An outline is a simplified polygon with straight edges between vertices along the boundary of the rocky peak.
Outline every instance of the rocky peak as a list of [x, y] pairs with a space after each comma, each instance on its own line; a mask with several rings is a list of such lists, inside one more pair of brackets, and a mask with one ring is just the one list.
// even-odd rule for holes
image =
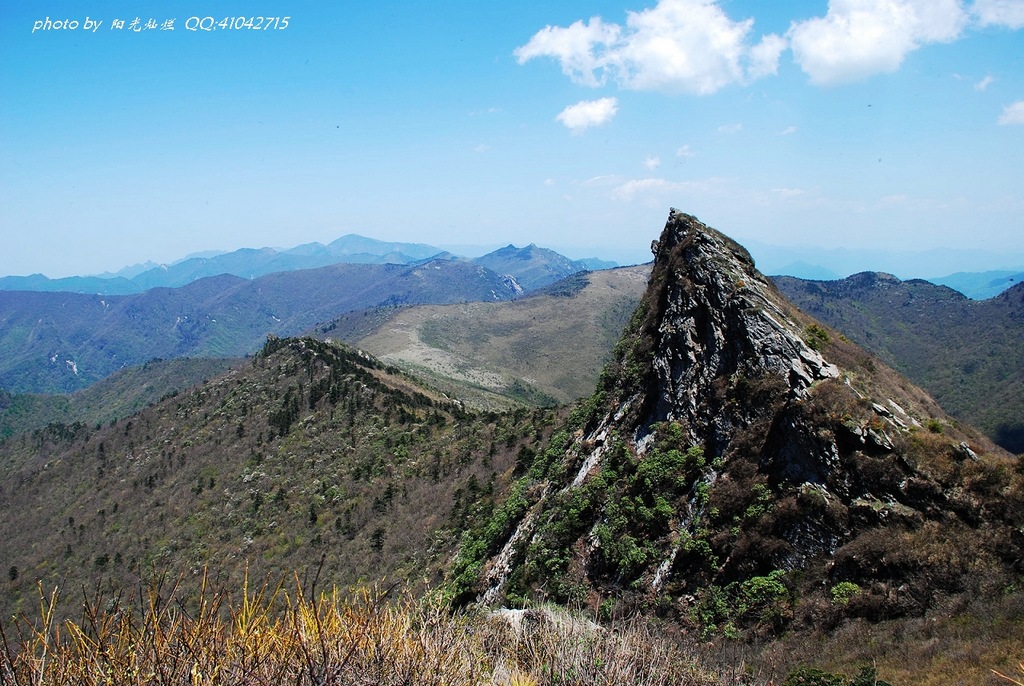
[[[839, 377], [839, 370], [803, 339], [802, 329], [778, 303], [781, 299], [773, 284], [755, 269], [753, 260], [744, 248], [691, 216], [672, 209], [661, 239], [651, 245], [656, 257], [647, 306], [652, 307], [644, 334], [654, 339], [651, 357], [654, 407], [644, 419], [647, 426], [659, 421], [680, 421], [688, 427], [691, 440], [702, 441], [726, 408], [716, 390], [722, 380], [772, 375], [784, 381], [789, 399], [804, 398], [813, 382]], [[724, 438], [732, 426], [719, 426], [715, 432]]]
[[[982, 558], [995, 579], [1015, 578], [1005, 561], [1024, 550], [1024, 479], [1006, 476], [1015, 462], [976, 432], [953, 423], [929, 397], [875, 359], [788, 303], [738, 244], [689, 215], [672, 210], [660, 239], [652, 245], [655, 260], [648, 288], [594, 396], [575, 412], [570, 425], [545, 452], [519, 467], [519, 479], [480, 541], [463, 552], [456, 571], [480, 569], [476, 585], [464, 590], [495, 603], [504, 596], [658, 606], [711, 629], [724, 625], [774, 628], [824, 612], [834, 587], [857, 596], [832, 613], [879, 617], [924, 610], [940, 596], [967, 587], [970, 566]], [[772, 610], [747, 598], [755, 587], [773, 595]], [[1014, 507], [1001, 506], [1007, 488], [1015, 494]], [[939, 555], [943, 572], [924, 571]]]

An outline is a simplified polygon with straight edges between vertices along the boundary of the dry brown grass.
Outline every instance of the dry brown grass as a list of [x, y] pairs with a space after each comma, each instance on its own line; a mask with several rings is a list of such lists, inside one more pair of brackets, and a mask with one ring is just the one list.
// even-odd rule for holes
[[247, 580], [236, 597], [203, 584], [199, 593], [190, 597], [176, 584], [153, 583], [134, 599], [95, 596], [83, 599], [81, 620], [59, 621], [59, 606], [71, 603], [39, 587], [37, 616], [24, 616], [0, 627], [0, 685], [23, 686], [257, 685], [408, 684], [551, 686], [606, 684], [709, 686], [726, 684], [756, 686], [780, 683], [791, 670], [806, 664], [851, 675], [864, 665], [877, 665], [879, 676], [898, 686], [1022, 684], [1020, 600], [1008, 599], [1001, 605], [963, 608], [946, 618], [919, 618], [875, 625], [861, 621], [849, 623], [826, 635], [794, 635], [760, 646], [735, 642], [685, 644], [639, 620], [605, 628], [560, 609], [453, 614], [440, 604], [391, 589], [373, 588], [351, 593], [305, 593], [300, 584], [250, 587]]
[[864, 664], [877, 667], [879, 677], [896, 686], [997, 686], [1008, 683], [997, 677], [999, 673], [1023, 681], [1024, 672], [1016, 673], [1024, 647], [1024, 599], [1017, 595], [1008, 595], [1001, 598], [986, 601], [962, 599], [925, 616], [874, 623], [863, 620], [851, 620], [829, 632], [787, 635], [767, 645], [749, 659], [765, 670], [772, 665], [776, 684], [785, 674], [798, 667], [814, 667], [835, 673], [855, 674]]
[[[1024, 686], [1024, 681], [1018, 680], [1018, 678], [1004, 674], [996, 670], [992, 670], [992, 673], [996, 676], [1004, 680], [1017, 685], [1018, 686]], [[1024, 680], [1024, 661], [1021, 661], [1017, 667], [1018, 676]]]
[[363, 590], [347, 597], [335, 591], [308, 598], [297, 581], [293, 591], [263, 585], [252, 591], [247, 582], [236, 600], [204, 583], [197, 598], [180, 597], [176, 584], [165, 590], [155, 583], [129, 608], [118, 598], [86, 598], [81, 621], [56, 621], [60, 593], [39, 591], [39, 617], [20, 616], [12, 625], [1, 627], [0, 683], [12, 686], [110, 686], [152, 684], [211, 686], [215, 684], [297, 685], [366, 684], [440, 684], [451, 685], [516, 684], [521, 686], [628, 683], [642, 685], [680, 684], [711, 685], [719, 681], [697, 667], [693, 656], [660, 640], [639, 624], [612, 632], [558, 613], [538, 613], [525, 627], [493, 616], [452, 614], [437, 603], [393, 596], [392, 589]]
[[700, 665], [701, 655], [670, 641], [640, 620], [623, 623], [611, 629], [601, 627], [585, 619], [557, 609], [504, 610], [491, 616], [482, 631], [484, 653], [496, 660], [496, 681], [504, 684], [503, 674], [519, 675], [524, 684], [580, 686], [595, 684], [634, 684], [640, 686], [679, 684], [709, 686], [723, 682]]

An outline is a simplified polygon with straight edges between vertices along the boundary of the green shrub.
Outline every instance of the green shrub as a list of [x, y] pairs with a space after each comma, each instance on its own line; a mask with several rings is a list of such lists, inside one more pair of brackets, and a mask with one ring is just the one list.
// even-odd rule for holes
[[793, 671], [786, 677], [781, 686], [843, 686], [844, 677], [819, 670], [819, 669], [803, 667]]
[[858, 584], [847, 581], [843, 581], [834, 585], [830, 590], [832, 604], [837, 606], [849, 604], [847, 603], [862, 590]]
[[782, 683], [782, 686], [893, 686], [887, 682], [877, 678], [876, 669], [872, 666], [865, 666], [860, 669], [857, 676], [848, 682], [844, 676], [827, 672], [814, 668], [803, 667], [792, 671]]
[[821, 350], [830, 343], [830, 337], [827, 331], [822, 327], [816, 324], [809, 324], [804, 331], [804, 338], [808, 346], [817, 351]]
[[872, 666], [863, 666], [860, 670], [857, 676], [850, 682], [849, 686], [892, 686], [890, 683], [877, 678], [877, 674], [876, 669]]

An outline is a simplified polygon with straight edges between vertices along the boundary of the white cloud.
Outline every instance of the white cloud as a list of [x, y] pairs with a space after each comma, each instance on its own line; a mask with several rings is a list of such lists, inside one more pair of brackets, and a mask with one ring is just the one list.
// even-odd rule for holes
[[629, 180], [613, 189], [611, 193], [611, 199], [629, 202], [640, 196], [654, 196], [661, 197], [675, 195], [686, 192], [694, 192], [707, 195], [720, 186], [722, 179], [713, 178], [697, 181], [671, 181], [661, 178], [651, 177], [649, 178]]
[[484, 144], [480, 144], [474, 147], [474, 152], [479, 153], [477, 154], [486, 152], [491, 149], [489, 145]]
[[695, 152], [692, 150], [690, 145], [684, 145], [676, 150], [676, 156], [680, 158], [691, 158], [695, 156]]
[[582, 182], [582, 185], [587, 186], [605, 186], [614, 185], [620, 183], [622, 178], [621, 176], [614, 174], [607, 175], [601, 175], [590, 178]]
[[554, 178], [548, 178], [543, 181], [545, 186], [552, 186], [556, 185], [556, 182]]
[[786, 39], [775, 34], [770, 34], [763, 37], [761, 41], [750, 50], [748, 72], [750, 79], [757, 79], [777, 73], [779, 59], [781, 54], [788, 46]]
[[644, 162], [644, 166], [649, 170], [653, 170], [660, 166], [661, 162], [660, 157], [656, 156], [646, 156]]
[[785, 39], [771, 33], [754, 46], [748, 41], [754, 19], [733, 22], [714, 0], [660, 0], [654, 8], [628, 13], [625, 28], [593, 17], [586, 23], [578, 21], [566, 28], [549, 26], [536, 33], [527, 44], [513, 51], [520, 64], [538, 57], [551, 57], [558, 60], [564, 73], [577, 83], [589, 86], [603, 85], [609, 75], [626, 89], [711, 94], [728, 85], [756, 79], [776, 72], [780, 55], [786, 45]]
[[982, 26], [995, 25], [1016, 29], [1024, 28], [1024, 0], [976, 0], [972, 8], [972, 13]]
[[693, 185], [688, 182], [671, 182], [661, 178], [647, 178], [631, 180], [612, 190], [612, 197], [617, 200], [631, 201], [636, 195], [653, 191], [662, 192], [673, 192], [685, 190]]
[[616, 113], [618, 106], [617, 100], [614, 96], [591, 101], [581, 101], [564, 109], [561, 113], [556, 116], [556, 120], [560, 121], [574, 133], [579, 133], [590, 127], [603, 125], [612, 119]]
[[789, 126], [780, 132], [780, 135], [786, 136], [787, 135], [791, 135], [797, 132], [798, 128], [795, 126]]
[[830, 0], [826, 16], [793, 23], [787, 35], [796, 61], [814, 84], [827, 85], [861, 80], [876, 74], [896, 71], [908, 53], [928, 43], [953, 41], [959, 36], [969, 20], [960, 0]]
[[736, 124], [722, 125], [717, 128], [717, 132], [721, 134], [736, 134], [742, 130], [742, 123], [734, 123]]
[[995, 79], [990, 75], [986, 75], [981, 81], [977, 82], [974, 86], [975, 90], [984, 91]]
[[801, 189], [787, 188], [786, 187], [773, 189], [771, 192], [783, 198], [793, 198], [802, 196], [807, 194], [806, 190]]
[[909, 197], [905, 194], [896, 194], [884, 196], [879, 201], [882, 206], [904, 205], [909, 201]]
[[599, 45], [608, 45], [617, 42], [621, 28], [614, 24], [604, 24], [599, 17], [594, 17], [587, 23], [577, 21], [567, 28], [548, 26], [535, 34], [527, 44], [516, 49], [513, 53], [520, 64], [537, 57], [553, 57], [559, 60], [563, 72], [575, 82], [590, 86], [598, 86], [604, 82], [604, 76], [599, 77], [595, 75], [595, 71], [604, 67], [604, 59], [595, 54], [595, 48]]
[[1005, 107], [997, 122], [1002, 125], [1024, 124], [1024, 100], [1020, 100]]

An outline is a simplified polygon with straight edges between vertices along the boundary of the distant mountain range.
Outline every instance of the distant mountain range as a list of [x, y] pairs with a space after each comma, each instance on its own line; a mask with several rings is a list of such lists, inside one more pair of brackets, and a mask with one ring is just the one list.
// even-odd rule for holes
[[933, 249], [918, 251], [893, 251], [870, 249], [825, 249], [809, 246], [781, 246], [748, 241], [746, 245], [756, 260], [759, 271], [766, 274], [790, 276], [811, 280], [838, 280], [857, 273], [870, 271], [890, 273], [904, 280], [923, 278], [933, 283], [949, 286], [974, 299], [984, 299], [995, 295], [1020, 280], [1024, 270], [1024, 253], [1003, 252], [999, 253], [982, 250]]
[[[940, 277], [929, 278], [924, 280], [935, 285], [948, 287], [973, 300], [986, 300], [999, 294], [1024, 280], [1024, 270], [993, 270], [981, 272], [960, 272]], [[801, 261], [797, 261], [771, 272], [777, 276], [797, 278], [812, 281], [842, 281], [843, 276], [822, 266]]]
[[932, 283], [947, 286], [961, 293], [974, 300], [983, 300], [994, 297], [1017, 284], [1024, 282], [1024, 270], [1011, 271], [1003, 270], [976, 272], [960, 272], [944, 277], [928, 279]]
[[468, 260], [426, 244], [390, 242], [349, 234], [326, 245], [314, 242], [283, 250], [266, 247], [257, 249], [245, 248], [226, 253], [190, 257], [174, 263], [161, 265], [151, 263], [129, 266], [116, 273], [96, 276], [79, 276], [51, 279], [41, 274], [0, 277], [0, 290], [17, 291], [66, 292], [106, 295], [124, 295], [138, 293], [157, 287], [181, 287], [203, 278], [227, 274], [246, 279], [254, 279], [268, 274], [318, 268], [341, 263], [413, 265], [434, 259], [458, 259], [485, 266], [501, 275], [515, 276], [526, 290], [541, 287], [575, 272], [613, 267], [618, 265], [593, 258], [573, 261], [555, 252], [532, 244], [522, 249], [511, 245], [473, 260]]
[[[158, 358], [246, 356], [259, 348], [268, 333], [286, 336], [334, 326], [331, 335], [366, 347], [390, 360], [427, 369], [437, 384], [456, 383], [460, 397], [470, 393], [486, 404], [520, 401], [541, 405], [569, 401], [585, 393], [629, 307], [639, 299], [639, 289], [621, 293], [623, 302], [578, 300], [575, 307], [598, 308], [581, 319], [575, 313], [548, 306], [550, 299], [488, 313], [464, 303], [507, 301], [553, 288], [575, 292], [571, 276], [614, 265], [597, 259], [575, 260], [534, 244], [519, 248], [511, 244], [470, 261], [425, 244], [387, 242], [350, 234], [328, 244], [310, 243], [283, 250], [264, 248], [193, 256], [172, 265], [135, 264], [115, 274], [50, 280], [42, 276], [0, 278], [0, 387], [14, 393], [65, 393], [83, 389], [116, 371]], [[867, 272], [839, 280], [812, 255], [763, 252], [769, 263], [789, 256], [789, 271], [803, 277], [774, 277], [787, 296], [810, 313], [836, 327], [929, 390], [952, 413], [976, 424], [1007, 449], [1024, 452], [1024, 407], [1014, 397], [1024, 393], [1019, 344], [1024, 332], [1014, 310], [1005, 306], [1018, 292], [1024, 271], [961, 272], [927, 282]], [[576, 358], [527, 356], [522, 350], [540, 345], [528, 335], [553, 316], [564, 328], [547, 330], [545, 343], [575, 351]], [[573, 327], [592, 327], [595, 317], [604, 319], [599, 337], [571, 343]], [[396, 310], [396, 306], [452, 304], [429, 315]], [[407, 343], [390, 334], [384, 323], [394, 317], [390, 329], [414, 332]], [[423, 349], [438, 358], [422, 365]], [[456, 365], [444, 375], [441, 357]]]
[[[231, 276], [205, 278], [178, 289], [161, 288], [130, 296], [0, 292], [0, 387], [14, 393], [72, 392], [84, 388], [118, 370], [159, 358], [245, 355], [259, 348], [268, 333], [291, 335], [317, 330], [318, 335], [345, 340], [427, 379], [436, 387], [481, 407], [500, 409], [521, 402], [536, 405], [570, 402], [592, 388], [618, 334], [640, 297], [649, 266], [576, 274], [526, 295], [517, 281], [465, 261], [439, 260], [422, 265], [345, 265], [267, 275], [250, 281]], [[1024, 453], [1024, 409], [1022, 284], [984, 301], [974, 301], [948, 287], [871, 272], [839, 280], [806, 280], [775, 276], [775, 282], [794, 303], [847, 335], [929, 391], [951, 413], [978, 426], [1007, 450]], [[518, 265], [524, 282], [545, 271], [537, 263], [544, 250], [532, 246], [495, 251], [494, 267], [511, 269]]]
[[384, 305], [510, 300], [523, 292], [514, 279], [465, 261], [437, 259], [423, 264], [338, 264], [321, 268], [268, 274], [250, 280], [230, 275], [203, 278], [179, 288], [154, 288], [138, 294], [105, 296], [70, 293], [0, 291], [0, 388], [16, 392], [68, 392], [83, 388], [123, 367], [137, 365], [154, 358], [199, 357], [240, 357], [258, 350], [268, 334], [295, 335], [349, 311]]
[[[317, 268], [341, 263], [364, 264], [415, 264], [434, 259], [459, 259], [483, 266], [499, 274], [513, 276], [526, 292], [541, 288], [574, 273], [619, 267], [615, 262], [592, 258], [572, 260], [555, 251], [532, 244], [522, 248], [510, 245], [472, 259], [456, 255], [435, 246], [419, 243], [387, 242], [350, 233], [326, 245], [314, 242], [288, 248], [244, 248], [229, 252], [206, 251], [169, 264], [149, 262], [128, 266], [114, 273], [51, 279], [41, 274], [0, 277], [0, 291], [70, 292], [104, 295], [129, 295], [160, 287], [180, 287], [203, 278], [227, 274], [250, 279], [272, 273]], [[844, 276], [869, 270], [902, 274], [903, 278], [920, 277], [902, 273], [908, 263], [926, 265], [932, 275], [946, 269], [992, 265], [995, 255], [980, 251], [935, 250], [917, 254], [912, 261], [905, 254], [860, 250], [787, 247], [755, 243], [750, 244], [762, 273], [812, 280], [841, 280]], [[932, 283], [948, 286], [975, 300], [985, 300], [1024, 280], [1024, 269], [963, 271], [926, 279]], [[1011, 255], [1002, 257], [1011, 261], [1018, 259]]]

